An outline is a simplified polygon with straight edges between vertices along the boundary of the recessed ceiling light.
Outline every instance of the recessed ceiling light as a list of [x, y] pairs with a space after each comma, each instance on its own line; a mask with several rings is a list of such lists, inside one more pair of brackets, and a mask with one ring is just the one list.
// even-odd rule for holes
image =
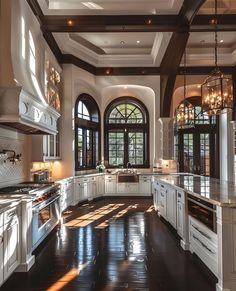
[[223, 43], [225, 41], [222, 39], [221, 38], [220, 43]]
[[67, 23], [70, 27], [71, 26], [73, 25], [73, 21], [72, 20], [68, 20]]
[[126, 84], [124, 87], [125, 91], [128, 87]]
[[82, 4], [88, 8], [91, 9], [95, 9], [100, 10], [104, 8], [99, 5], [93, 2], [81, 2], [81, 4]]
[[123, 45], [125, 44], [125, 41], [121, 40], [123, 41], [120, 41], [120, 44]]
[[152, 22], [150, 18], [148, 21], [148, 24], [151, 24]]
[[137, 42], [138, 45], [140, 42], [140, 40], [135, 41]]
[[201, 88], [201, 85], [197, 85], [197, 88]]

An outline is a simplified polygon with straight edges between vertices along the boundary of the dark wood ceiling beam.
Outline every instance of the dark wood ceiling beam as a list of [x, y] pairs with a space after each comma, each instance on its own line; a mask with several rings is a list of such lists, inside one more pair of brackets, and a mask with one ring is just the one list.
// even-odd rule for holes
[[202, 5], [206, 0], [184, 0], [183, 4], [178, 16], [181, 20], [181, 26], [185, 27], [186, 31], [173, 33], [161, 63], [160, 90], [160, 117], [169, 117], [173, 92], [178, 71], [182, 56], [184, 52], [189, 36], [188, 28], [191, 24], [194, 17]]
[[[72, 16], [66, 15], [62, 16], [42, 16], [37, 10], [35, 13], [40, 19], [43, 17], [43, 27], [45, 31], [52, 32], [130, 32], [173, 32], [187, 30], [191, 32], [213, 31], [215, 27], [210, 24], [210, 22], [215, 15], [197, 15], [191, 18], [190, 19], [192, 22], [189, 28], [188, 22], [190, 15], [186, 16], [172, 15], [130, 15], [123, 16], [117, 15], [111, 16], [103, 15], [93, 16], [89, 15], [85, 16]], [[228, 15], [218, 15], [218, 31], [236, 31], [236, 14], [230, 14]], [[33, 8], [35, 12], [35, 7], [31, 3], [36, 1], [32, 0], [27, 0]], [[181, 10], [182, 15], [187, 8]], [[70, 24], [67, 23], [71, 20]]]
[[[211, 24], [212, 19], [214, 19], [214, 15], [196, 15], [190, 27], [190, 32], [195, 32], [214, 31], [215, 29], [214, 25]], [[217, 22], [218, 22], [217, 26], [217, 30], [220, 31], [236, 31], [236, 14], [226, 14], [222, 15], [218, 15], [217, 18]]]
[[173, 33], [173, 34], [166, 51], [161, 64], [160, 90], [160, 117], [169, 117], [170, 113], [171, 102], [174, 88], [176, 77], [178, 73], [179, 67], [189, 36], [189, 32], [184, 32], [180, 33]]
[[[216, 68], [213, 66], [199, 66], [195, 67], [189, 66], [188, 68], [187, 66], [185, 70], [186, 74], [187, 75], [208, 75]], [[220, 70], [225, 74], [231, 74], [233, 73], [235, 69], [234, 68], [236, 67], [230, 66], [219, 66]], [[178, 75], [183, 75], [184, 73], [184, 68], [182, 67], [181, 66], [178, 70]]]
[[45, 30], [52, 32], [139, 32], [143, 31], [168, 32], [175, 31], [179, 30], [179, 24], [180, 20], [177, 15], [123, 15], [114, 15], [110, 16], [106, 15], [98, 15], [76, 16], [44, 16], [44, 26]]

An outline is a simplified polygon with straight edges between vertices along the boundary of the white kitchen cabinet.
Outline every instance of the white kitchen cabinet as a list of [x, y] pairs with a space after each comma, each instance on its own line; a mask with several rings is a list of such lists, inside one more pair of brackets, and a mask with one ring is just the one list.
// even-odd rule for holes
[[185, 212], [184, 194], [182, 191], [181, 191], [177, 191], [177, 232], [181, 238], [184, 238], [184, 230]]
[[90, 201], [91, 200], [96, 197], [97, 189], [97, 182], [96, 177], [89, 177], [88, 182], [88, 191], [87, 195], [88, 193], [87, 197]]
[[3, 263], [4, 261], [4, 281], [9, 277], [20, 264], [21, 260], [21, 220], [20, 205], [13, 207], [8, 210], [4, 212], [4, 232], [3, 236], [4, 254]]
[[73, 178], [69, 178], [71, 179], [67, 179], [60, 181], [61, 193], [60, 202], [60, 206], [61, 212], [65, 210], [69, 205], [72, 205], [73, 201]]
[[105, 175], [100, 175], [102, 176], [97, 176], [97, 190], [96, 197], [103, 196], [105, 192]]
[[158, 194], [159, 194], [159, 212], [162, 217], [166, 219], [167, 219], [167, 211], [166, 202], [167, 204], [166, 197], [166, 190], [165, 186], [161, 184], [160, 190]]
[[151, 194], [151, 176], [144, 175], [140, 175], [139, 180], [139, 192], [141, 195], [150, 196]]
[[171, 187], [167, 187], [166, 192], [166, 218], [169, 223], [176, 229], [176, 196], [176, 192], [175, 188]]
[[116, 194], [117, 192], [117, 188], [116, 175], [105, 175], [105, 194]]
[[88, 199], [88, 187], [89, 179], [87, 178], [75, 178], [74, 183], [74, 205], [78, 204], [81, 201]]
[[117, 183], [117, 194], [120, 195], [127, 195], [134, 194], [138, 195], [139, 193], [139, 183], [135, 182], [129, 183], [123, 182], [119, 182], [121, 183]]
[[43, 162], [53, 160], [59, 160], [60, 158], [60, 148], [59, 137], [59, 133], [55, 135], [36, 135], [32, 136], [32, 149], [33, 147], [32, 156], [32, 161], [35, 162]]
[[4, 258], [3, 253], [4, 255], [4, 239], [3, 234], [4, 236], [4, 230], [3, 226], [0, 225], [0, 286], [2, 285], [4, 278], [4, 261], [3, 263]]
[[218, 274], [218, 241], [217, 234], [212, 231], [203, 224], [197, 220], [190, 216], [189, 217], [189, 233], [190, 251], [196, 253], [198, 256], [208, 267], [217, 277]]
[[160, 187], [159, 182], [155, 181], [154, 180], [152, 184], [153, 186], [153, 201], [154, 207], [156, 211], [159, 211], [159, 204], [160, 206], [159, 200], [160, 192], [159, 194], [160, 190]]

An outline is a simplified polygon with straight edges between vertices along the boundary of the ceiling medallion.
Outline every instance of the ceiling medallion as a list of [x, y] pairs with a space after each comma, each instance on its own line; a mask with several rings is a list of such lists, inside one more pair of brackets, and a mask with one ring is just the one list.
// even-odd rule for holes
[[204, 82], [201, 87], [202, 105], [202, 111], [207, 113], [209, 116], [221, 114], [225, 112], [224, 109], [228, 109], [233, 110], [233, 89], [232, 80], [230, 77], [226, 77], [220, 70], [218, 66], [218, 62], [217, 53], [218, 46], [217, 23], [217, 0], [215, 0], [215, 20], [213, 24], [215, 25], [215, 68], [212, 72], [207, 78]]

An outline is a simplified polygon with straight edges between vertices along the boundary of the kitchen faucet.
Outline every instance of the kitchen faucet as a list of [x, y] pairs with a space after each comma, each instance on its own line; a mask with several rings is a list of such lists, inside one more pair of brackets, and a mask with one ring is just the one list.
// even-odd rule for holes
[[128, 161], [126, 165], [127, 171], [128, 173], [128, 169], [132, 167], [132, 164], [129, 162]]

